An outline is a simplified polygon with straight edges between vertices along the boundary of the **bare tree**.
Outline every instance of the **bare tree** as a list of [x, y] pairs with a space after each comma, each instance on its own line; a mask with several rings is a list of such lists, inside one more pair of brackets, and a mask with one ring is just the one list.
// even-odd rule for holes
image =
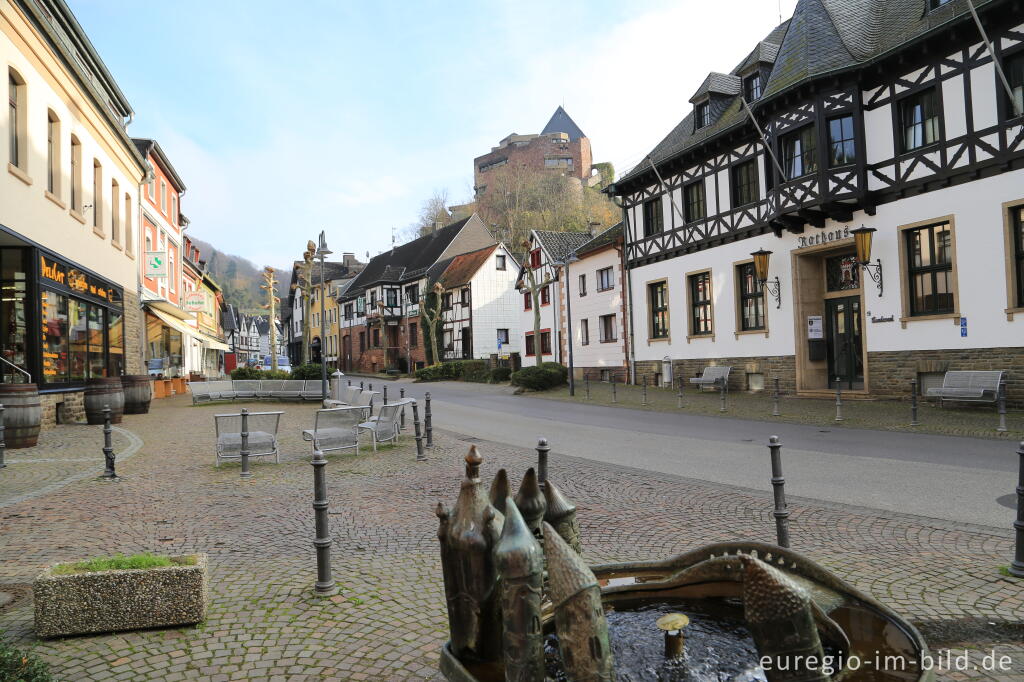
[[419, 308], [422, 316], [427, 324], [425, 334], [428, 329], [433, 359], [433, 364], [440, 364], [442, 360], [438, 352], [438, 329], [437, 322], [441, 319], [442, 311], [442, 296], [445, 289], [440, 282], [435, 282], [432, 291], [435, 296], [435, 304], [432, 308], [427, 306], [427, 295], [421, 295], [419, 302]]
[[[541, 320], [541, 309], [540, 292], [555, 281], [553, 268], [550, 268], [545, 277], [539, 279], [537, 271], [528, 260], [524, 265], [525, 279], [522, 283], [527, 290], [530, 297], [533, 314], [534, 351], [538, 367], [543, 359], [540, 334]], [[524, 241], [523, 246], [528, 252], [530, 245], [528, 241]]]
[[277, 339], [276, 318], [277, 317], [276, 308], [280, 301], [276, 294], [276, 281], [274, 268], [266, 266], [263, 273], [264, 283], [259, 287], [267, 292], [267, 303], [262, 306], [268, 309], [269, 327], [269, 342], [271, 357], [271, 369], [276, 372], [278, 368]]

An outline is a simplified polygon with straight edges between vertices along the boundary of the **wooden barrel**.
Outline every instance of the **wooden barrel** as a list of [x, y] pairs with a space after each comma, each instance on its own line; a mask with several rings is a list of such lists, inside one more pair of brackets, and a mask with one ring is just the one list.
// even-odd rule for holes
[[148, 413], [152, 396], [152, 384], [148, 375], [125, 375], [120, 378], [124, 394], [124, 414], [143, 414]]
[[93, 425], [104, 424], [103, 408], [108, 405], [111, 410], [111, 423], [121, 423], [124, 410], [124, 394], [120, 377], [91, 378], [88, 382], [84, 397], [87, 422]]
[[5, 428], [4, 435], [5, 444], [8, 449], [32, 447], [37, 444], [42, 414], [37, 384], [19, 384], [1, 383], [0, 388], [0, 404], [4, 406], [3, 419]]

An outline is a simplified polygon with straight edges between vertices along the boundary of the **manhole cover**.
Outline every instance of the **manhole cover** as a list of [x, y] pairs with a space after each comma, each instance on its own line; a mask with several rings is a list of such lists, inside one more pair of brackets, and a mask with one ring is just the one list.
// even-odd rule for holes
[[483, 441], [479, 438], [475, 437], [465, 437], [460, 439], [463, 442], [475, 443], [479, 443]]

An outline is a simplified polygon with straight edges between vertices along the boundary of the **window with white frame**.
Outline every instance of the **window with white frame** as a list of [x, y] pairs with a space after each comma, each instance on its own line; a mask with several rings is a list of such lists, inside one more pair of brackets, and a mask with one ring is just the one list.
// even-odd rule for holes
[[610, 290], [614, 288], [614, 275], [612, 266], [606, 268], [600, 269], [596, 272], [597, 282], [597, 290], [601, 292]]

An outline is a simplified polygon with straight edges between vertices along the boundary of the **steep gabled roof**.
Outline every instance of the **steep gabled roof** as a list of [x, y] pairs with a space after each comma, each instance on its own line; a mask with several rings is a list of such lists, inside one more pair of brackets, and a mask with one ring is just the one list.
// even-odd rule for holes
[[564, 109], [562, 106], [559, 106], [541, 132], [542, 135], [559, 132], [568, 134], [570, 141], [574, 142], [586, 136]]
[[567, 256], [592, 239], [590, 232], [561, 232], [534, 230], [533, 232], [550, 259], [554, 261], [563, 262]]
[[689, 102], [694, 103], [712, 94], [717, 94], [729, 96], [733, 96], [739, 94], [741, 87], [741, 81], [739, 77], [734, 75], [711, 72], [694, 95], [690, 98]]
[[[497, 243], [469, 253], [461, 254], [446, 260], [431, 269], [428, 274], [431, 286], [434, 281], [438, 281], [447, 288], [457, 287], [468, 283], [480, 268], [489, 261], [491, 255], [498, 247]], [[433, 272], [438, 268], [440, 272]]]
[[152, 152], [163, 169], [171, 179], [179, 192], [183, 192], [187, 189], [184, 183], [169, 159], [165, 154], [157, 141], [147, 138], [131, 138], [134, 144], [142, 158], [148, 160], [149, 154]]
[[623, 224], [620, 222], [598, 234], [577, 249], [576, 254], [581, 258], [588, 254], [601, 249], [618, 241], [623, 237]]

